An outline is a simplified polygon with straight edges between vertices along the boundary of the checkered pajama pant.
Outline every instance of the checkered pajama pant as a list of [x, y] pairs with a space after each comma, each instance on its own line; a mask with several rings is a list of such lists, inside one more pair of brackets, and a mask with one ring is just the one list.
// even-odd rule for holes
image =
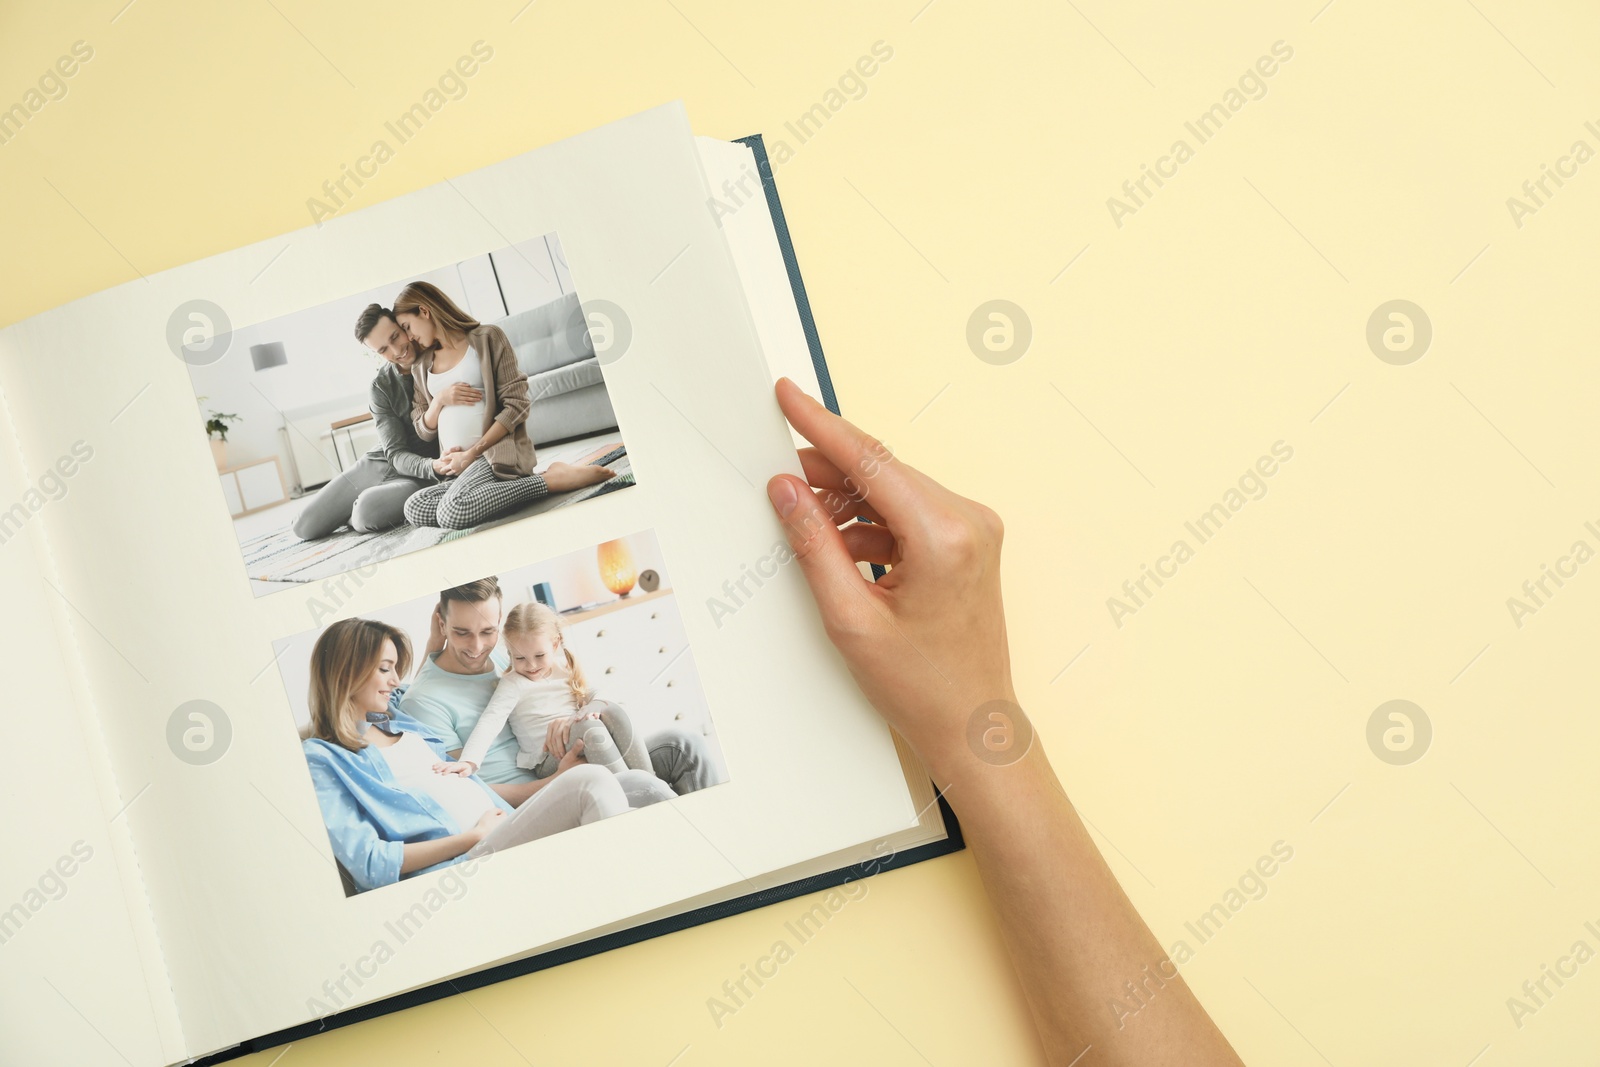
[[408, 498], [404, 506], [405, 519], [415, 526], [432, 526], [456, 530], [469, 529], [518, 507], [547, 496], [549, 491], [542, 475], [536, 474], [509, 480], [496, 479], [488, 459], [480, 458], [454, 478], [421, 489]]

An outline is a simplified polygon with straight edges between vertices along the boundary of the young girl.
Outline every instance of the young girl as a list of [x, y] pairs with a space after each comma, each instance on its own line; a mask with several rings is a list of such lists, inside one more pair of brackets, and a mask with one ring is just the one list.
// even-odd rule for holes
[[415, 719], [390, 711], [390, 698], [410, 665], [411, 645], [404, 632], [379, 621], [356, 618], [333, 623], [319, 636], [311, 654], [310, 735], [303, 746], [334, 854], [358, 892], [627, 811], [630, 800], [616, 777], [601, 768], [584, 766], [576, 757], [560, 761], [556, 776], [514, 810], [481, 779], [434, 774], [435, 763], [447, 756], [443, 744]]
[[437, 440], [440, 456], [435, 470], [445, 479], [414, 494], [405, 501], [404, 518], [414, 525], [465, 530], [548, 495], [602, 482], [615, 475], [609, 468], [553, 462], [542, 475], [534, 473], [535, 451], [525, 425], [531, 406], [526, 375], [519, 369], [515, 349], [500, 328], [477, 322], [433, 284], [420, 281], [409, 284], [394, 301], [395, 318], [421, 350], [411, 369], [413, 381], [412, 418], [418, 436], [427, 443]]
[[511, 663], [455, 762], [440, 763], [435, 769], [447, 774], [474, 775], [491, 745], [508, 721], [520, 749], [516, 764], [542, 779], [554, 773], [574, 743], [581, 739], [584, 760], [619, 774], [630, 769], [652, 772], [650, 759], [624, 711], [612, 702], [594, 699], [576, 658], [565, 644], [559, 615], [542, 603], [528, 602], [511, 609], [501, 627]]

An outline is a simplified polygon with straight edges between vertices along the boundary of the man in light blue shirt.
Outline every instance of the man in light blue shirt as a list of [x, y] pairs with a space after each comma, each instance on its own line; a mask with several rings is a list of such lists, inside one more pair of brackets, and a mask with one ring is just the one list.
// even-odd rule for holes
[[[494, 577], [443, 590], [432, 618], [430, 644], [417, 676], [400, 700], [399, 710], [429, 728], [454, 757], [464, 747], [509, 663], [498, 647], [503, 614], [501, 589]], [[656, 777], [639, 770], [618, 774], [634, 806], [701, 789], [725, 780], [710, 760], [704, 739], [679, 729], [667, 729], [644, 742]], [[514, 807], [522, 803], [553, 779], [536, 779], [530, 771], [517, 767], [518, 745], [509, 725], [504, 726], [492, 743], [476, 773]]]
[[[401, 711], [427, 726], [442, 742], [453, 754], [463, 747], [490, 699], [507, 664], [505, 653], [497, 648], [491, 651], [477, 671], [470, 671], [448, 641], [444, 649], [424, 657], [416, 677], [401, 699]], [[531, 781], [531, 774], [517, 767], [518, 744], [508, 727], [498, 735], [487, 752], [478, 773], [488, 783], [504, 785]], [[460, 623], [466, 612], [460, 604], [448, 608], [452, 622]]]

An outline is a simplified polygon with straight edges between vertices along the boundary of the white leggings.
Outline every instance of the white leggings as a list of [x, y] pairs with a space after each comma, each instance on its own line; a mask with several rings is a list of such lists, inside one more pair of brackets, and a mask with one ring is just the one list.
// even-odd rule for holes
[[476, 858], [622, 813], [635, 806], [673, 797], [672, 791], [654, 779], [663, 788], [657, 789], [641, 781], [640, 788], [633, 788], [632, 777], [648, 778], [643, 772], [628, 772], [628, 780], [599, 766], [583, 764], [572, 768], [555, 778], [504, 819], [477, 845], [466, 854], [468, 858]]

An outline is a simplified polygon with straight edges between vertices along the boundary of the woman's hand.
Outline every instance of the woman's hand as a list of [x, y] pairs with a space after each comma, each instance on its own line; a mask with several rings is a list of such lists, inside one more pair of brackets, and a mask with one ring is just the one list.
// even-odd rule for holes
[[479, 843], [505, 818], [505, 812], [497, 807], [486, 812], [477, 821], [468, 834], [474, 839], [474, 844]]
[[436, 411], [450, 405], [475, 405], [483, 399], [484, 391], [462, 382], [454, 382], [433, 395], [431, 405]]
[[422, 419], [423, 423], [430, 432], [437, 430], [440, 415], [444, 407], [453, 404], [474, 404], [483, 398], [483, 391], [460, 382], [456, 382], [446, 387], [432, 397]]
[[[1013, 688], [1000, 585], [1001, 520], [992, 509], [954, 493], [897, 459], [880, 442], [823, 407], [786, 378], [777, 383], [777, 398], [791, 425], [816, 446], [799, 452], [808, 485], [787, 474], [768, 481], [769, 498], [784, 524], [793, 551], [814, 594], [826, 630], [871, 704], [911, 743], [942, 787], [982, 762], [967, 745], [969, 724], [1003, 708], [1018, 731], [1027, 731]], [[892, 568], [876, 583], [864, 579], [855, 561], [885, 564]], [[838, 528], [859, 515], [871, 521]]]
[[459, 475], [477, 458], [476, 454], [459, 446], [455, 446], [448, 450], [435, 463], [435, 471], [443, 476], [450, 476]]
[[453, 774], [469, 778], [477, 772], [477, 765], [470, 761], [440, 761], [434, 763], [432, 769], [438, 774]]
[[[873, 706], [913, 745], [958, 815], [1052, 1065], [1078, 1063], [1088, 1046], [1106, 1067], [1178, 1062], [1197, 1067], [1239, 1067], [1240, 1063], [1123, 893], [1037, 744], [1013, 692], [1000, 583], [1001, 521], [991, 509], [954, 493], [894, 458], [884, 446], [781, 379], [776, 396], [790, 423], [815, 446], [799, 453], [809, 486], [789, 474], [773, 477], [766, 487], [818, 605], [825, 629]], [[1135, 982], [1158, 971], [1160, 995], [1120, 1014], [1103, 1006]], [[861, 577], [856, 561], [886, 564], [892, 569], [875, 584]], [[1004, 746], [990, 741], [1000, 731], [1010, 739]], [[871, 521], [837, 528], [857, 515]], [[1136, 1026], [1123, 1024], [1137, 1010]]]

